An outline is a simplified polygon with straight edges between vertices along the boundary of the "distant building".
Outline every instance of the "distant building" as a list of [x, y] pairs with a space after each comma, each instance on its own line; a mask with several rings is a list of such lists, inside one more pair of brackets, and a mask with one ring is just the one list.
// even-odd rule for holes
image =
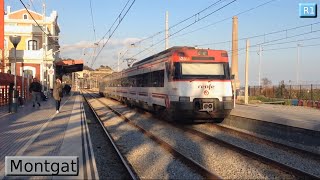
[[[29, 10], [30, 14], [28, 13], [26, 9], [22, 9], [10, 12], [12, 7], [8, 6], [4, 18], [5, 23], [4, 32], [4, 44], [5, 54], [4, 52], [5, 62], [4, 71], [14, 73], [13, 63], [15, 62], [14, 55], [14, 47], [10, 41], [9, 37], [14, 35], [21, 36], [21, 40], [17, 47], [17, 62], [16, 67], [17, 71], [17, 75], [27, 74], [33, 77], [40, 79], [44, 86], [48, 85], [51, 89], [53, 86], [53, 80], [54, 72], [53, 61], [58, 60], [59, 58], [59, 50], [60, 46], [58, 40], [58, 38], [60, 31], [57, 21], [58, 19], [58, 15], [56, 11], [52, 11], [49, 17], [43, 17], [42, 14]], [[37, 23], [31, 18], [33, 17], [37, 22]], [[41, 28], [36, 24], [38, 23], [41, 27]]]
[[80, 72], [76, 72], [76, 75], [79, 80], [80, 86], [81, 87], [98, 87], [98, 85], [102, 78], [113, 73], [113, 70], [108, 67], [101, 67], [95, 70], [89, 71], [91, 70], [84, 70]]

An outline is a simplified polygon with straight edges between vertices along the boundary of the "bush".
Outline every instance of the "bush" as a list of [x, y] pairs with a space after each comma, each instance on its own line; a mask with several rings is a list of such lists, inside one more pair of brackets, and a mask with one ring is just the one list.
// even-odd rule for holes
[[262, 95], [260, 96], [251, 96], [249, 97], [249, 101], [260, 100], [258, 101], [265, 102], [270, 102], [270, 99], [272, 98], [268, 98]]

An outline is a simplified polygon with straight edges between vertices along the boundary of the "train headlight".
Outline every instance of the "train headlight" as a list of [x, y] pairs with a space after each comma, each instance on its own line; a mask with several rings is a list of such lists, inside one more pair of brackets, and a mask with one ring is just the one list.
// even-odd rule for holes
[[190, 97], [184, 96], [180, 96], [179, 99], [180, 102], [190, 102]]
[[224, 96], [223, 99], [223, 101], [232, 101], [232, 99], [233, 101], [232, 96]]

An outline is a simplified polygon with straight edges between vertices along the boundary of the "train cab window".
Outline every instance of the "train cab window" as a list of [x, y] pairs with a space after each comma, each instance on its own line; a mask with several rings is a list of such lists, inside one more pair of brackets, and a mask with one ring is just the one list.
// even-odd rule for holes
[[173, 76], [174, 79], [230, 79], [229, 64], [227, 63], [174, 63]]
[[223, 64], [221, 63], [214, 63], [216, 64], [210, 63], [181, 63], [181, 74], [184, 75], [224, 75], [224, 71]]

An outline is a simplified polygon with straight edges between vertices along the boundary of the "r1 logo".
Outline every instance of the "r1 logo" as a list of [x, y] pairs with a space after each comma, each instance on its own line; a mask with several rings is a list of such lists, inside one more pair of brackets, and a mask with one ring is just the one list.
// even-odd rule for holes
[[299, 16], [302, 18], [316, 18], [317, 16], [317, 4], [315, 3], [299, 3]]

